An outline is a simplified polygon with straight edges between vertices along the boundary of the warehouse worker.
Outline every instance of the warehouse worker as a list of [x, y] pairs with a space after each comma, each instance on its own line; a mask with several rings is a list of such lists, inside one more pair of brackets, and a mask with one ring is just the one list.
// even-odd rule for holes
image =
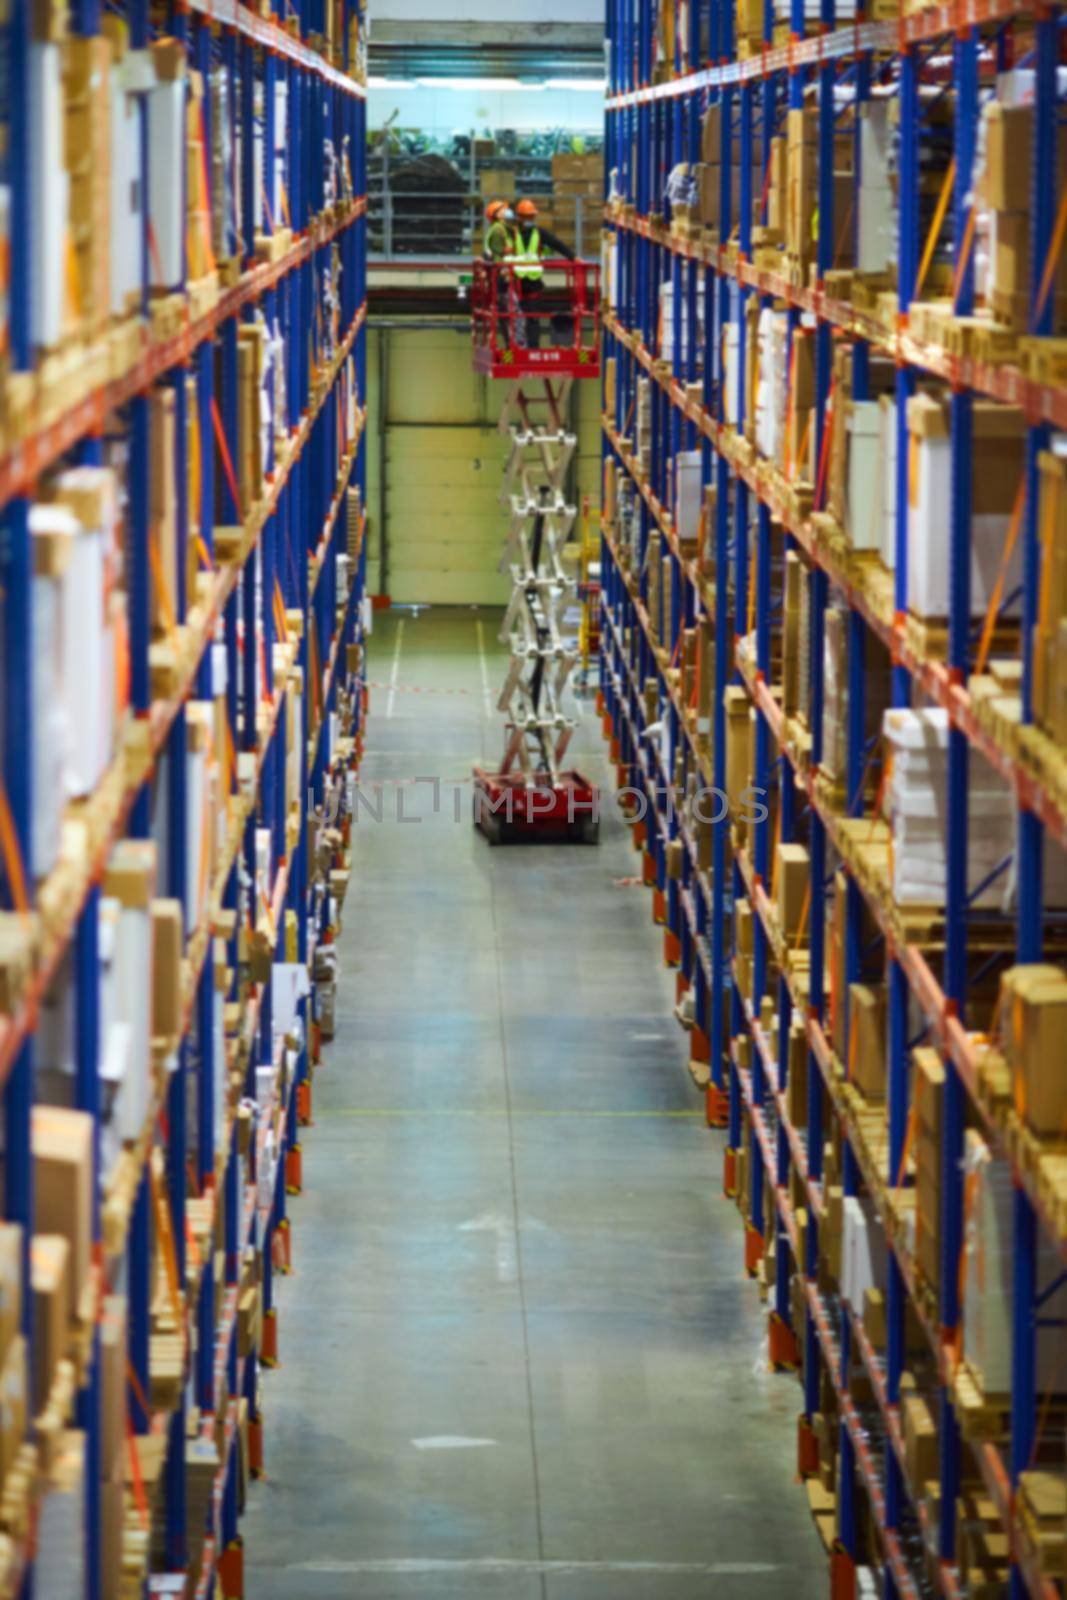
[[541, 281], [543, 276], [542, 260], [552, 257], [574, 260], [576, 255], [573, 249], [548, 230], [540, 227], [537, 221], [538, 209], [535, 202], [529, 198], [523, 198], [516, 204], [515, 211], [523, 255], [528, 264], [526, 275], [530, 281]]
[[484, 238], [484, 255], [488, 261], [500, 262], [513, 255], [517, 247], [518, 237], [514, 224], [514, 214], [505, 200], [489, 201], [485, 211], [486, 227]]
[[[515, 223], [515, 214], [506, 200], [493, 200], [488, 203], [485, 211], [486, 225], [483, 246], [485, 260], [496, 266], [514, 265], [519, 247], [519, 238]], [[504, 344], [511, 344], [511, 323], [514, 312], [512, 286], [509, 273], [498, 273], [497, 278], [498, 336]], [[520, 325], [525, 319], [519, 318]]]
[[[523, 302], [527, 309], [527, 343], [534, 348], [540, 343], [540, 327], [543, 317], [530, 313], [531, 304], [536, 302], [542, 291], [544, 274], [543, 261], [552, 256], [574, 261], [576, 252], [554, 234], [538, 226], [538, 208], [531, 198], [522, 198], [515, 209], [518, 225], [519, 244], [515, 269]], [[554, 336], [565, 339], [569, 320], [553, 317]]]

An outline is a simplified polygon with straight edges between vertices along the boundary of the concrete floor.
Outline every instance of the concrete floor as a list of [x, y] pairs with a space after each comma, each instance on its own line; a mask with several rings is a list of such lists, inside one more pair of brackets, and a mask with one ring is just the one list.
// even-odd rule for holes
[[[362, 790], [382, 784], [384, 819], [359, 821], [342, 943], [336, 1038], [315, 1081], [315, 1126], [304, 1135], [305, 1194], [293, 1204], [294, 1274], [279, 1286], [280, 1372], [264, 1374], [267, 1479], [254, 1488], [245, 1525], [248, 1600], [778, 1600], [814, 1600], [828, 1593], [827, 1565], [793, 1474], [797, 1383], [766, 1371], [766, 1316], [743, 1272], [738, 1214], [721, 1198], [720, 1141], [707, 1133], [686, 1071], [684, 1038], [672, 1018], [673, 986], [622, 826], [605, 820], [599, 847], [492, 848], [469, 826], [471, 761], [500, 757], [500, 720], [490, 703], [502, 674], [495, 613], [440, 610], [379, 621], [371, 644], [372, 708]], [[596, 717], [590, 712], [575, 745], [579, 766], [608, 783]], [[443, 783], [436, 816], [430, 786], [403, 780], [435, 776]]]

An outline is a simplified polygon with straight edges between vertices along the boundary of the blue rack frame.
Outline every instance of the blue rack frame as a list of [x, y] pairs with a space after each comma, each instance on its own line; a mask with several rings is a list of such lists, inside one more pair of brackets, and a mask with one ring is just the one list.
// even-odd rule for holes
[[[182, 1572], [189, 1599], [226, 1600], [243, 1592], [238, 1515], [238, 1419], [247, 1404], [253, 1470], [262, 1458], [258, 1370], [277, 1359], [271, 1275], [290, 1259], [287, 1195], [301, 1186], [299, 1127], [310, 1118], [310, 1079], [322, 1045], [315, 984], [300, 1001], [293, 1039], [274, 1039], [271, 990], [280, 964], [312, 967], [339, 911], [327, 877], [346, 860], [345, 773], [355, 770], [362, 747], [366, 346], [366, 122], [363, 0], [305, 0], [253, 10], [236, 0], [171, 6], [166, 25], [192, 70], [225, 74], [233, 132], [241, 128], [244, 238], [204, 282], [174, 284], [168, 319], [148, 290], [155, 242], [149, 237], [147, 97], [140, 95], [141, 312], [108, 327], [80, 325], [70, 334], [83, 358], [58, 398], [46, 354], [33, 349], [32, 313], [39, 272], [31, 244], [31, 2], [14, 0], [7, 32], [7, 180], [11, 195], [10, 372], [0, 432], [0, 584], [2, 588], [3, 788], [15, 843], [1, 878], [0, 919], [23, 960], [12, 979], [13, 1005], [0, 1019], [0, 1074], [5, 1122], [4, 1219], [23, 1225], [22, 1328], [32, 1349], [34, 1031], [39, 1007], [69, 954], [75, 1018], [75, 1105], [94, 1119], [91, 1301], [70, 1330], [81, 1379], [62, 1419], [85, 1434], [85, 1600], [102, 1600], [100, 1323], [106, 1294], [120, 1286], [129, 1309], [127, 1513], [151, 1524], [156, 1549], [140, 1591]], [[105, 440], [127, 442], [125, 599], [129, 646], [129, 702], [106, 778], [79, 806], [94, 822], [86, 860], [54, 869], [64, 888], [59, 916], [51, 876], [23, 891], [32, 850], [34, 724], [31, 506], [48, 474], [72, 464], [102, 464]], [[185, 914], [184, 1029], [155, 1088], [141, 1139], [103, 1170], [99, 934], [102, 879], [121, 839], [153, 837], [153, 786], [166, 798], [155, 891], [181, 902]], [[224, 775], [228, 829], [198, 917], [189, 916], [186, 810], [187, 701], [213, 698], [218, 651], [225, 661], [227, 719], [234, 752]], [[285, 404], [253, 503], [238, 505], [240, 328], [260, 312], [284, 341]], [[153, 630], [151, 395], [167, 389], [174, 395], [175, 573], [171, 670], [154, 679]], [[171, 1239], [183, 1376], [166, 1397], [154, 1371], [153, 1256]], [[205, 1528], [187, 1526], [187, 1374], [203, 1438], [221, 1445]], [[18, 1570], [4, 1592], [29, 1600], [36, 1579], [30, 1504], [51, 1492], [46, 1462], [40, 1458], [11, 1525]], [[262, 92], [265, 164], [279, 144], [285, 230], [265, 197], [254, 233], [256, 87]], [[287, 694], [300, 699], [299, 785], [318, 817], [319, 859], [310, 860], [307, 801], [286, 812]], [[262, 1336], [238, 1353], [242, 1263], [257, 1250], [264, 1311]], [[92, 40], [102, 29], [98, 0], [76, 0], [63, 23], [68, 33]], [[144, 50], [154, 43], [146, 0], [128, 0], [128, 44]], [[153, 1439], [163, 1455], [161, 1499], [144, 1503], [129, 1480], [148, 1479]], [[270, 834], [267, 905], [254, 905], [257, 831]], [[257, 1096], [257, 1062], [274, 1070], [248, 1143], [241, 1100]], [[277, 1122], [277, 1180], [267, 1196], [257, 1186]], [[198, 437], [200, 502], [190, 506], [187, 440]], [[217, 988], [230, 1008], [223, 1059], [215, 1051]], [[197, 537], [200, 569], [195, 594], [187, 592], [187, 550]], [[277, 140], [275, 86], [285, 83], [288, 126]], [[218, 1295], [211, 1266], [213, 1233], [221, 1243], [225, 1266]], [[267, 962], [251, 980], [250, 949], [264, 931]], [[336, 155], [334, 190], [327, 191], [326, 139]], [[28, 915], [45, 902], [54, 907], [45, 922]], [[151, 1174], [153, 1152], [162, 1157], [163, 1183]], [[209, 141], [213, 108], [204, 100], [204, 133]], [[190, 1536], [202, 1553], [190, 1569]], [[205, 170], [208, 211], [215, 179]]]
[[[1016, 962], [1041, 961], [1045, 949], [1043, 871], [1046, 839], [1067, 846], [1067, 788], [1032, 722], [1031, 637], [1039, 613], [1038, 454], [1067, 422], [1067, 388], [1048, 380], [1033, 338], [1010, 358], [991, 360], [859, 310], [833, 280], [835, 86], [850, 81], [861, 105], [877, 79], [896, 83], [900, 99], [897, 288], [902, 311], [916, 298], [920, 252], [920, 85], [947, 80], [937, 53], [952, 52], [955, 240], [967, 238], [983, 72], [1006, 65], [1012, 28], [1024, 29], [1035, 72], [1030, 253], [1031, 335], [1049, 336], [1052, 316], [1038, 293], [1066, 177], [1055, 165], [1060, 12], [993, 0], [905, 9], [859, 6], [844, 19], [822, 0], [817, 28], [806, 27], [804, 0], [763, 4], [762, 39], [738, 49], [732, 0], [689, 0], [687, 36], [675, 29], [674, 60], [656, 60], [654, 0], [609, 0], [605, 248], [614, 255], [614, 303], [605, 314], [604, 470], [634, 505], [631, 540], [621, 543], [617, 509], [604, 518], [600, 702], [619, 780], [636, 814], [634, 833], [681, 996], [689, 996], [693, 1076], [706, 1083], [707, 1122], [726, 1129], [726, 1190], [733, 1193], [745, 1137], [746, 1264], [753, 1272], [773, 1243], [771, 1360], [804, 1369], [798, 1460], [804, 1476], [816, 1465], [812, 1426], [828, 1378], [840, 1413], [833, 1595], [854, 1594], [860, 1546], [856, 1491], [866, 1494], [885, 1595], [961, 1594], [955, 1509], [962, 1481], [976, 1479], [993, 1500], [1009, 1540], [1011, 1596], [1061, 1594], [1015, 1504], [1020, 1477], [1034, 1464], [1040, 1402], [1035, 1379], [1039, 1240], [1067, 1259], [1067, 1225], [1045, 1151], [1019, 1135], [1019, 1119], [994, 1108], [982, 1079], [982, 1050], [968, 1031], [968, 766], [976, 750], [1009, 782], [1018, 800]], [[897, 444], [895, 601], [892, 614], [875, 602], [813, 521], [826, 506], [792, 497], [745, 441], [747, 301], [786, 307], [790, 344], [813, 322], [815, 461], [822, 461], [835, 334], [850, 338], [852, 395], [867, 398], [872, 350], [896, 359]], [[890, 652], [893, 706], [931, 703], [949, 710], [946, 938], [942, 973], [864, 878], [842, 822], [871, 814], [864, 712], [869, 639]], [[1021, 737], [1010, 744], [978, 717], [968, 686], [973, 664], [970, 582], [974, 397], [1021, 404], [1027, 418], [1021, 653], [1024, 683]], [[1014, 1171], [1012, 1379], [1007, 1440], [963, 1434], [957, 1364], [965, 1189], [961, 1161], [965, 1126], [977, 1126]], [[951, 385], [951, 600], [945, 661], [907, 628], [908, 398], [930, 377]], [[848, 983], [864, 974], [863, 924], [873, 922], [882, 941], [888, 998], [886, 1144], [873, 1158], [824, 1018], [829, 852], [845, 869], [845, 970]], [[789, 843], [802, 825], [811, 858], [806, 977], [794, 977], [772, 900], [772, 822], [768, 811], [740, 837], [728, 809], [717, 805], [709, 839], [684, 802], [687, 783], [727, 792], [727, 692], [740, 687], [756, 712], [751, 781], [777, 805], [778, 840]], [[944, 1060], [940, 1298], [930, 1296], [892, 1208], [909, 1153], [909, 1010], [918, 1013]], [[753, 250], [752, 168], [765, 173], [784, 112], [817, 106], [817, 228], [811, 280]], [[823, 1168], [832, 1129], [843, 1197], [865, 1193], [879, 1208], [887, 1246], [885, 1352], [875, 1351], [856, 1312], [830, 1291], [820, 1270], [820, 1234], [829, 1206]], [[919, 1326], [938, 1382], [940, 1499], [933, 1516], [907, 1481], [900, 1407], [909, 1320]], [[806, 745], [793, 740], [773, 689], [784, 553], [800, 557], [807, 586], [810, 672]], [[829, 600], [849, 606], [844, 805], [832, 803], [817, 776], [824, 734], [823, 641]], [[721, 153], [717, 232], [674, 226], [664, 180], [677, 163], [699, 159], [701, 119], [719, 106]], [[705, 508], [714, 497], [712, 561], [681, 547], [672, 511], [673, 458], [699, 446]], [[711, 632], [710, 726], [702, 727], [686, 701], [685, 632], [701, 620]], [[797, 1018], [807, 1034], [806, 1103], [796, 1124], [789, 1114], [790, 1024]], [[733, 907], [745, 896], [753, 909], [752, 1002], [738, 984]], [[653, 616], [647, 558], [653, 534], [670, 568], [671, 613]], [[673, 367], [658, 354], [657, 310], [662, 282], [673, 287]], [[776, 1056], [759, 1012], [771, 959], [778, 965]], [[638, 381], [648, 381], [651, 449], [643, 460], [634, 445]], [[956, 319], [974, 311], [973, 250], [952, 284]], [[736, 414], [727, 420], [726, 329], [733, 322], [739, 376]], [[850, 1392], [856, 1377], [869, 1386], [876, 1423], [860, 1419]], [[765, 1173], [773, 1196], [773, 1241], [765, 1239]], [[701, 364], [697, 362], [698, 293], [706, 312]], [[663, 718], [666, 750], [644, 730]], [[791, 1271], [804, 1309], [796, 1326]], [[740, 218], [731, 216], [735, 167]]]

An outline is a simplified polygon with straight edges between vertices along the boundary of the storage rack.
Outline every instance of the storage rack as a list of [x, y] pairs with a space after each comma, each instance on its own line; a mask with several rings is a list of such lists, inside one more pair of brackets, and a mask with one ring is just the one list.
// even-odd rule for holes
[[[0, 396], [0, 651], [4, 849], [0, 950], [5, 1224], [21, 1229], [14, 1262], [5, 1256], [4, 1307], [20, 1294], [23, 1345], [5, 1367], [4, 1454], [12, 1462], [0, 1490], [0, 1595], [79, 1591], [86, 1596], [239, 1596], [244, 1589], [238, 1506], [263, 1457], [259, 1370], [278, 1358], [272, 1276], [290, 1263], [288, 1197], [301, 1188], [300, 1126], [310, 1119], [312, 1070], [332, 1029], [333, 940], [347, 878], [347, 778], [359, 761], [363, 714], [366, 235], [365, 15], [361, 0], [193, 1], [167, 7], [134, 0], [105, 14], [97, 0], [40, 7], [16, 0], [4, 25], [10, 262], [7, 346]], [[35, 565], [41, 571], [36, 511], [71, 467], [118, 492], [121, 537], [107, 553], [125, 637], [108, 755], [91, 786], [64, 805], [55, 857], [38, 873], [33, 822], [46, 797], [33, 789], [53, 732], [41, 723]], [[35, 224], [56, 152], [40, 140], [62, 114], [70, 170], [92, 149], [76, 178], [97, 205], [122, 142], [108, 138], [108, 70], [132, 56], [130, 196], [138, 194], [133, 291], [117, 311], [81, 290], [54, 345], [34, 339], [48, 263], [37, 256]], [[35, 1104], [44, 1097], [39, 1028], [51, 998], [64, 983], [71, 1007], [68, 1105], [92, 1118], [88, 1182], [91, 1265], [62, 1329], [55, 1371], [32, 1371], [42, 1332], [34, 1326]], [[102, 1022], [104, 913], [116, 879], [132, 876], [144, 915], [173, 907], [179, 936], [166, 961], [152, 922], [148, 988], [170, 985], [174, 1028], [127, 1070], [144, 1074], [146, 1111], [134, 1138], [107, 1135]], [[180, 81], [176, 162], [166, 179], [179, 193], [179, 271], [162, 284], [166, 246], [154, 226], [150, 95], [163, 78]], [[191, 783], [206, 702], [216, 719], [200, 816]], [[64, 64], [62, 109], [38, 100], [42, 54], [55, 48]], [[274, 341], [271, 374], [249, 387], [241, 351], [260, 335]], [[192, 216], [194, 186], [205, 216], [227, 206], [222, 249]], [[210, 158], [214, 116], [225, 117], [229, 144], [222, 177]], [[159, 566], [162, 519], [173, 539], [172, 565]], [[156, 435], [153, 406], [173, 414], [173, 430]], [[210, 84], [199, 122], [191, 121], [195, 93]], [[113, 1467], [102, 1459], [107, 1439], [120, 1441]], [[94, 212], [92, 239], [107, 239]]]
[[[1033, 717], [1031, 650], [1039, 603], [1038, 456], [1067, 417], [1067, 391], [1042, 280], [1067, 176], [1055, 166], [1062, 12], [994, 0], [839, 11], [827, 0], [807, 27], [804, 3], [760, 5], [757, 33], [739, 44], [732, 0], [696, 0], [677, 11], [672, 59], [656, 61], [657, 7], [649, 0], [609, 3], [605, 343], [602, 712], [670, 963], [678, 967], [679, 1015], [692, 1029], [693, 1076], [705, 1082], [709, 1125], [727, 1128], [726, 1192], [742, 1182], [746, 1266], [771, 1288], [771, 1361], [803, 1372], [797, 1464], [810, 1484], [819, 1464], [813, 1425], [830, 1388], [839, 1422], [835, 1494], [828, 1523], [834, 1597], [856, 1593], [860, 1565], [874, 1564], [883, 1595], [962, 1594], [960, 1492], [975, 1481], [990, 1503], [1010, 1574], [996, 1591], [1051, 1600], [1064, 1591], [1061, 1508], [1045, 1523], [1027, 1503], [1026, 1478], [1049, 1434], [1036, 1376], [1037, 1330], [1053, 1286], [1037, 1286], [1038, 1243], [1067, 1261], [1067, 1197], [1061, 1149], [1033, 1137], [1015, 1107], [997, 1050], [968, 1027], [968, 764], [980, 754], [1007, 782], [1018, 800], [1016, 962], [1040, 962], [1046, 948], [1042, 866], [1067, 842], [1067, 765]], [[746, 303], [785, 306], [792, 342], [804, 316], [813, 324], [815, 461], [828, 442], [835, 339], [850, 339], [852, 395], [864, 397], [872, 353], [897, 362], [896, 570], [887, 588], [851, 557], [816, 491], [804, 500], [746, 439]], [[1035, 73], [1030, 211], [1030, 336], [979, 344], [973, 325], [974, 264], [965, 246], [949, 314], [936, 327], [919, 312], [921, 86], [953, 84], [951, 227], [966, 241], [982, 90], [1019, 43]], [[943, 961], [928, 949], [869, 869], [863, 848], [873, 814], [864, 713], [865, 665], [872, 639], [890, 653], [893, 705], [929, 704], [947, 710], [949, 815]], [[984, 396], [1022, 407], [1026, 423], [1020, 702], [1008, 719], [992, 717], [974, 666], [969, 589], [974, 400]], [[833, 276], [835, 91], [848, 85], [861, 106], [879, 81], [899, 95], [897, 302], [885, 316]], [[959, 1361], [960, 1265], [967, 1206], [961, 1159], [968, 1124], [1010, 1163], [1013, 1182], [1012, 1384], [995, 1418]], [[908, 617], [908, 398], [930, 377], [951, 385], [951, 602], [942, 649]], [[861, 976], [867, 922], [884, 944], [888, 990], [887, 1105], [870, 1108], [853, 1090], [850, 1052], [835, 1049], [827, 1010], [825, 933], [832, 857], [844, 868], [847, 978]], [[787, 111], [801, 109], [809, 88], [817, 106], [815, 271], [801, 274], [753, 240], [753, 201]], [[913, 1130], [909, 1058], [917, 1021], [944, 1059], [940, 1294], [931, 1294], [916, 1260], [907, 1217]], [[772, 818], [738, 828], [728, 718], [737, 691], [757, 713], [749, 780], [774, 799], [781, 843], [804, 825], [811, 862], [804, 963], [781, 928], [773, 893]], [[832, 1226], [833, 1191], [824, 1174], [835, 1147], [838, 1191], [872, 1200], [887, 1249], [884, 1350], [828, 1272], [819, 1236]], [[810, 696], [805, 726], [784, 715], [776, 677], [782, 630], [781, 556], [799, 555], [808, 589]], [[830, 597], [849, 607], [845, 801], [823, 779], [824, 637]], [[909, 1483], [901, 1382], [915, 1331], [937, 1373], [938, 1484]], [[721, 108], [717, 232], [677, 223], [664, 188], [671, 168], [701, 161], [701, 122], [709, 106]], [[682, 549], [674, 513], [673, 458], [698, 448], [708, 511], [707, 550]], [[710, 631], [708, 725], [691, 708], [687, 630]], [[660, 626], [647, 565], [651, 537], [658, 536], [670, 577], [670, 607]], [[806, 1099], [790, 1097], [790, 1019], [806, 1034]], [[739, 900], [755, 913], [746, 995], [733, 913]], [[672, 290], [674, 366], [657, 352], [661, 284]], [[649, 378], [650, 446], [643, 460], [633, 441], [639, 381]], [[728, 422], [724, 348], [731, 320], [739, 354], [734, 421]], [[693, 783], [731, 794], [698, 821], [685, 801]], [[627, 484], [635, 511], [627, 548], [618, 505]], [[779, 977], [761, 1006], [772, 965]]]

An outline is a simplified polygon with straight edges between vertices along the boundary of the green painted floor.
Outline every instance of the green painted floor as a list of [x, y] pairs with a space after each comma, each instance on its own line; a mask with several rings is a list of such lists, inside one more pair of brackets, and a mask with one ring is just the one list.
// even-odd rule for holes
[[[606, 819], [599, 847], [490, 848], [470, 827], [470, 765], [500, 756], [501, 722], [490, 702], [503, 675], [497, 613], [437, 610], [386, 615], [370, 642], [371, 713], [341, 958], [336, 1038], [315, 1081], [315, 1126], [304, 1135], [305, 1194], [292, 1204], [294, 1272], [278, 1289], [281, 1369], [263, 1374], [267, 1479], [254, 1488], [246, 1521], [246, 1600], [564, 1600], [814, 1600], [828, 1593], [827, 1565], [793, 1475], [797, 1383], [766, 1371], [766, 1318], [754, 1286], [743, 1278], [740, 1219], [722, 1197], [719, 1140], [707, 1132], [688, 1075], [661, 944], [624, 827]], [[591, 710], [572, 748], [578, 765], [608, 783], [597, 720]]]

